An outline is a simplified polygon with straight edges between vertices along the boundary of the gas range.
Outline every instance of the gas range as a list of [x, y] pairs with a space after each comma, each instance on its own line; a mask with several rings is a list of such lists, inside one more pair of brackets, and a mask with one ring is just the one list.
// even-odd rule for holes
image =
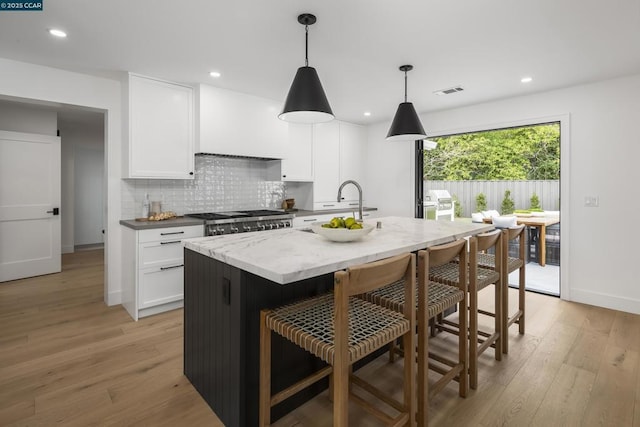
[[275, 210], [266, 210], [254, 210], [202, 213], [186, 214], [186, 216], [205, 220], [205, 236], [211, 236], [256, 231], [263, 231], [282, 228], [289, 228], [292, 226], [293, 214]]

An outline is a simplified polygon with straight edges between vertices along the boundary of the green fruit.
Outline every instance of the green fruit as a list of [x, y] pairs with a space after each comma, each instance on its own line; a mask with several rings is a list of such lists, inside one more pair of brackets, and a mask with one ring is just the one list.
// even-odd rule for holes
[[324, 223], [326, 224], [322, 224], [321, 227], [324, 228], [332, 228], [330, 224], [328, 223]]
[[354, 223], [348, 228], [352, 230], [357, 229], [361, 229], [364, 227], [359, 223], [356, 222]]
[[349, 217], [345, 219], [345, 227], [350, 228], [357, 221], [354, 218], [350, 217]]

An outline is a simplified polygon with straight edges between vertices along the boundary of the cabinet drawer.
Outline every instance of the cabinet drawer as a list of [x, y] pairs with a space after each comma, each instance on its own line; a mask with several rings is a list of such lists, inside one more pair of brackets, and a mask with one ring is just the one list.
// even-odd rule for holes
[[161, 228], [144, 230], [139, 231], [139, 243], [158, 241], [171, 241], [189, 238], [202, 237], [204, 234], [204, 228], [201, 224], [196, 226], [174, 227]]
[[184, 266], [180, 263], [140, 270], [139, 275], [138, 308], [142, 309], [183, 299], [183, 282]]
[[160, 264], [172, 263], [177, 264], [182, 263], [183, 257], [183, 245], [182, 240], [178, 239], [176, 240], [171, 240], [141, 243], [139, 246], [139, 268], [145, 268]]
[[[334, 201], [315, 202], [313, 205], [313, 211], [334, 210], [338, 209], [346, 211], [358, 211], [359, 202], [356, 200], [344, 200], [340, 202]], [[363, 200], [363, 206], [366, 206], [366, 202], [367, 201]]]

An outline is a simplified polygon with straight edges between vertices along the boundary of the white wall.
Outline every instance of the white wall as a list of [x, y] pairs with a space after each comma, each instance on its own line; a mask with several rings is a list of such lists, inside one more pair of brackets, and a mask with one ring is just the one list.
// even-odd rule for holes
[[119, 223], [120, 207], [121, 148], [122, 140], [121, 91], [120, 82], [62, 70], [14, 61], [0, 58], [0, 92], [1, 96], [89, 107], [106, 112], [106, 126], [105, 130], [106, 154], [108, 166], [106, 223], [105, 272], [105, 301], [110, 305], [119, 304], [121, 300], [121, 232]]
[[[637, 129], [640, 122], [640, 75], [617, 79], [456, 109], [421, 115], [422, 122], [429, 135], [439, 135], [500, 127], [506, 124], [533, 123], [550, 118], [562, 118], [563, 156], [561, 191], [562, 225], [562, 297], [575, 301], [640, 314], [640, 290], [634, 268], [638, 233], [631, 222], [640, 210], [640, 204], [635, 183], [640, 181], [640, 168], [636, 165], [640, 154], [640, 143]], [[413, 165], [412, 148], [398, 145], [392, 147], [383, 140], [390, 123], [382, 123], [369, 127], [369, 171], [386, 170], [386, 174], [369, 174], [370, 182], [380, 188], [373, 206], [378, 206], [383, 214], [396, 213], [413, 216], [413, 171], [407, 172]], [[584, 208], [584, 196], [599, 196], [600, 204], [598, 208]], [[385, 180], [396, 182], [396, 187]]]
[[29, 133], [43, 134], [56, 136], [57, 132], [57, 115], [55, 111], [50, 109], [45, 109], [41, 106], [20, 104], [18, 103], [0, 100], [0, 130]]
[[[99, 243], [103, 241], [101, 231], [103, 227], [104, 142], [104, 124], [67, 122], [60, 119], [58, 124], [62, 145], [62, 212], [66, 214], [62, 219], [62, 253], [72, 253], [75, 245]], [[78, 155], [85, 156], [87, 161], [94, 162], [91, 166], [77, 168]]]
[[75, 180], [74, 191], [74, 246], [87, 245], [103, 243], [102, 229], [103, 225], [103, 190], [104, 156], [103, 150], [97, 150], [77, 144], [74, 151], [74, 176]]

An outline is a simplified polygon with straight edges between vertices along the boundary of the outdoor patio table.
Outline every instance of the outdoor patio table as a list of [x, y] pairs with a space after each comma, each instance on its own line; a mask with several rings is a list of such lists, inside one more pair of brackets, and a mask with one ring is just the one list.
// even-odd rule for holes
[[[517, 224], [519, 225], [523, 224], [529, 227], [536, 227], [539, 231], [539, 250], [540, 252], [538, 261], [541, 267], [546, 265], [546, 227], [560, 223], [560, 217], [523, 217], [517, 216]], [[484, 218], [484, 222], [488, 223], [492, 222], [491, 218]]]

